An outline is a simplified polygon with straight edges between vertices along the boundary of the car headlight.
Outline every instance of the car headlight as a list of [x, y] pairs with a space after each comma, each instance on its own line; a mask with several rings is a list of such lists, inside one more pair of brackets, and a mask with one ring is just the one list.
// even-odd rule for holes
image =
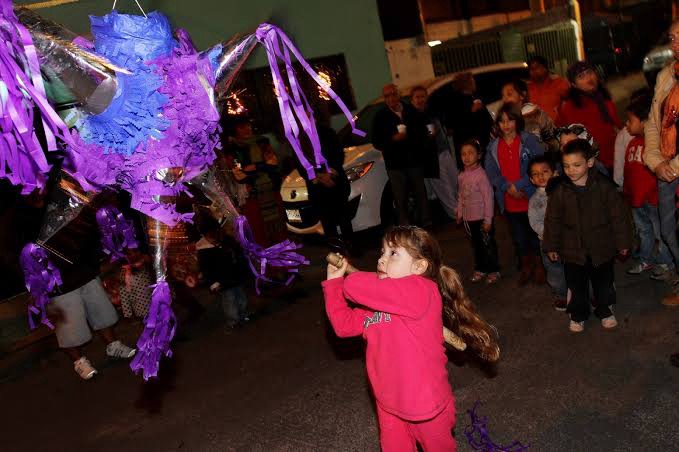
[[370, 161], [355, 165], [350, 167], [345, 170], [348, 180], [352, 182], [361, 178], [367, 174], [374, 165], [374, 161]]

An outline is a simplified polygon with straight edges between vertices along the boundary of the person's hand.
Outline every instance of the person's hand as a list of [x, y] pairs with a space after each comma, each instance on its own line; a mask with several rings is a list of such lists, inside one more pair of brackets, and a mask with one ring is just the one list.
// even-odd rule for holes
[[318, 182], [319, 183], [324, 186], [328, 188], [330, 188], [335, 187], [335, 183], [332, 177], [329, 173], [319, 173], [316, 178]]
[[514, 184], [510, 184], [510, 185], [507, 190], [507, 194], [513, 198], [518, 199], [526, 198], [525, 197], [525, 193], [521, 192], [522, 191], [517, 190]]
[[329, 280], [338, 278], [343, 277], [348, 267], [349, 263], [346, 258], [342, 257], [341, 261], [339, 263], [340, 266], [338, 267], [328, 262], [327, 269], [327, 275], [326, 279]]
[[670, 166], [669, 162], [666, 161], [659, 164], [655, 169], [655, 173], [657, 177], [661, 180], [665, 182], [671, 182], [679, 176], [675, 170]]
[[479, 99], [474, 99], [471, 109], [471, 112], [474, 113], [482, 109], [483, 108], [483, 104], [481, 100]]
[[548, 252], [547, 255], [550, 261], [555, 262], [557, 262], [560, 258], [559, 254], [556, 252], [555, 252], [551, 251], [553, 252]]
[[392, 136], [392, 141], [397, 142], [399, 142], [405, 140], [407, 137], [407, 132], [398, 132]]
[[485, 233], [489, 233], [491, 229], [491, 224], [483, 223], [482, 228], [482, 229]]
[[459, 225], [461, 225], [463, 221], [464, 220], [460, 217], [459, 216], [456, 220], [456, 224]]
[[251, 164], [242, 168], [243, 171], [248, 172], [255, 172], [256, 170], [256, 166], [255, 164]]
[[216, 282], [212, 284], [209, 289], [211, 293], [217, 293], [221, 288], [221, 284], [218, 282]]

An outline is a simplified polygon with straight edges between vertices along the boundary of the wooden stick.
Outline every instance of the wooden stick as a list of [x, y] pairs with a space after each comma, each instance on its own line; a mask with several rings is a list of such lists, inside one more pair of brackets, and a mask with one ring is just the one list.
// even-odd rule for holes
[[[454, 348], [460, 351], [464, 351], [468, 345], [456, 334], [444, 326], [443, 329], [443, 335], [445, 342]], [[337, 253], [329, 253], [326, 257], [326, 262], [338, 268], [340, 268], [343, 264], [344, 256]], [[346, 274], [350, 274], [359, 270], [349, 264], [346, 270]]]

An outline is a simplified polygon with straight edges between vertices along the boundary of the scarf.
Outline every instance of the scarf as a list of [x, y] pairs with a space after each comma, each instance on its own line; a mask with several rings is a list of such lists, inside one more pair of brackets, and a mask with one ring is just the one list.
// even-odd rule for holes
[[[665, 159], [671, 159], [676, 155], [677, 137], [677, 129], [676, 124], [679, 117], [679, 84], [676, 80], [664, 102], [662, 113], [662, 118], [660, 135], [660, 147], [661, 153]], [[679, 70], [679, 62], [674, 64], [675, 74], [675, 78]]]

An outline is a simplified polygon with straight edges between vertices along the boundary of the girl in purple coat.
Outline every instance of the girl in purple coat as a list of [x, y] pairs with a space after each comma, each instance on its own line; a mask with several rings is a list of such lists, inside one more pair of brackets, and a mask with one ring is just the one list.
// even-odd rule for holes
[[481, 146], [478, 140], [468, 140], [461, 145], [461, 159], [465, 169], [458, 177], [458, 192], [459, 196], [457, 214], [457, 224], [464, 222], [465, 228], [470, 235], [475, 257], [475, 270], [471, 282], [479, 282], [485, 279], [486, 283], [492, 284], [498, 281], [500, 277], [497, 252], [497, 246], [494, 238], [493, 217], [494, 202], [493, 197], [493, 190], [485, 171], [480, 165], [481, 153]]

